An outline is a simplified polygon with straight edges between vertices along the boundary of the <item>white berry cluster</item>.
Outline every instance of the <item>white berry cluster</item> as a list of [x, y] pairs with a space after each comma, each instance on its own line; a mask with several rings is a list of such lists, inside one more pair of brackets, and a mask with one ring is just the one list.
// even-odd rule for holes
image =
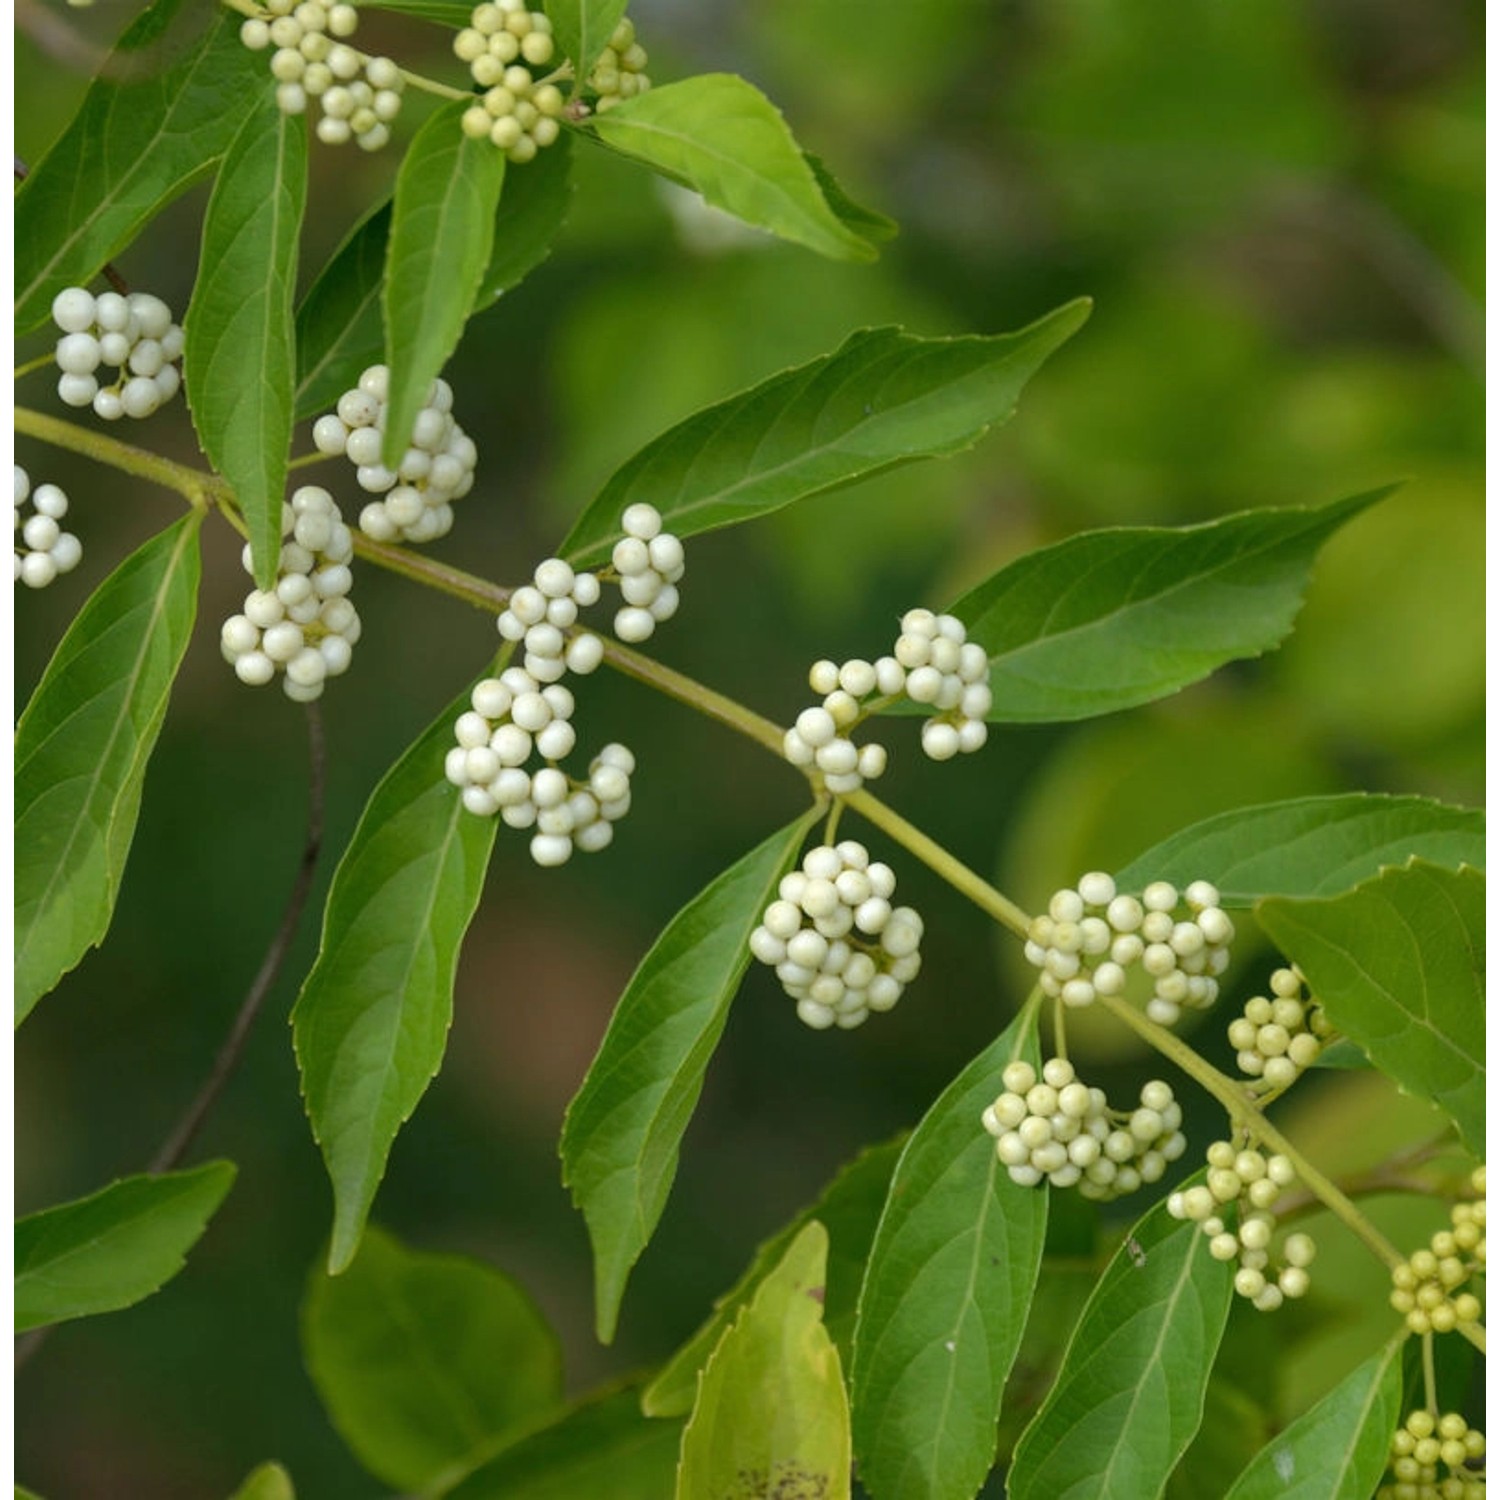
[[602, 576], [618, 584], [624, 603], [614, 616], [614, 632], [623, 642], [638, 643], [650, 638], [658, 624], [674, 617], [680, 603], [677, 585], [685, 573], [685, 555], [681, 539], [662, 529], [662, 519], [656, 508], [646, 503], [635, 503], [625, 508], [620, 521], [625, 535], [613, 546], [611, 566]]
[[275, 47], [269, 68], [277, 83], [277, 103], [283, 114], [304, 114], [311, 99], [317, 99], [321, 113], [314, 131], [323, 143], [337, 146], [353, 139], [364, 151], [377, 151], [389, 141], [389, 125], [400, 112], [405, 81], [399, 66], [390, 58], [370, 56], [344, 41], [356, 30], [358, 18], [355, 5], [327, 0], [266, 0], [265, 14], [245, 20], [240, 30], [241, 41], [252, 51]]
[[634, 24], [627, 18], [622, 18], [611, 35], [610, 41], [592, 67], [588, 80], [588, 88], [596, 95], [594, 108], [601, 113], [650, 89], [651, 81], [644, 71], [648, 59], [646, 51], [636, 40]]
[[[455, 721], [456, 746], [446, 754], [446, 779], [461, 789], [464, 808], [480, 817], [498, 814], [508, 826], [519, 829], [536, 828], [529, 850], [537, 865], [548, 867], [564, 864], [575, 849], [595, 853], [611, 843], [614, 823], [628, 812], [631, 799], [630, 778], [635, 768], [634, 756], [624, 745], [609, 744], [592, 760], [586, 781], [575, 780], [553, 763], [571, 753], [577, 740], [571, 721], [575, 706], [572, 693], [559, 683], [540, 683], [523, 668], [510, 666], [498, 678], [481, 681], [471, 694], [471, 709]], [[549, 763], [532, 773], [525, 768], [534, 751]]]
[[[272, 591], [252, 590], [245, 598], [242, 613], [228, 617], [221, 630], [221, 651], [242, 682], [254, 686], [265, 685], [282, 672], [284, 693], [295, 702], [309, 702], [321, 696], [326, 680], [346, 672], [362, 626], [349, 594], [351, 583], [352, 536], [329, 492], [313, 485], [296, 489], [282, 512], [283, 541], [276, 585]], [[241, 555], [246, 572], [254, 572], [248, 544]]]
[[1247, 1001], [1242, 1015], [1228, 1026], [1228, 1039], [1237, 1052], [1239, 1070], [1252, 1077], [1261, 1077], [1277, 1091], [1290, 1086], [1319, 1057], [1324, 1040], [1334, 1031], [1319, 1007], [1304, 995], [1304, 978], [1294, 966], [1274, 970], [1270, 980], [1271, 997], [1256, 996]]
[[471, 24], [455, 36], [454, 52], [469, 65], [474, 81], [486, 90], [480, 101], [465, 112], [460, 123], [465, 134], [476, 140], [487, 138], [514, 163], [523, 165], [557, 140], [566, 98], [553, 82], [536, 80], [530, 67], [546, 65], [555, 54], [550, 20], [544, 13], [527, 10], [525, 0], [487, 0], [472, 11]]
[[[1453, 1412], [1436, 1415], [1425, 1408], [1412, 1411], [1391, 1439], [1389, 1469], [1393, 1482], [1381, 1486], [1375, 1500], [1484, 1500], [1486, 1489], [1485, 1475], [1480, 1467], [1487, 1453], [1484, 1433], [1470, 1426], [1460, 1413]], [[1439, 1462], [1449, 1471], [1441, 1481], [1438, 1477]]]
[[[1195, 1221], [1210, 1240], [1210, 1253], [1216, 1260], [1239, 1260], [1234, 1289], [1261, 1311], [1274, 1311], [1287, 1299], [1301, 1298], [1311, 1284], [1307, 1269], [1317, 1253], [1312, 1237], [1299, 1233], [1288, 1236], [1282, 1247], [1283, 1265], [1273, 1278], [1267, 1275], [1276, 1223], [1274, 1206], [1284, 1190], [1297, 1181], [1292, 1161], [1280, 1154], [1268, 1156], [1251, 1146], [1237, 1149], [1231, 1141], [1217, 1141], [1208, 1148], [1206, 1183], [1171, 1193], [1166, 1204], [1172, 1217]], [[1232, 1206], [1238, 1210], [1236, 1230], [1227, 1227], [1224, 1215]]]
[[534, 571], [532, 584], [515, 589], [497, 621], [499, 633], [504, 639], [524, 645], [523, 669], [539, 683], [556, 683], [568, 670], [583, 676], [592, 672], [602, 659], [602, 643], [598, 636], [584, 630], [568, 635], [578, 617], [579, 609], [597, 603], [602, 593], [598, 577], [590, 572], [576, 572], [561, 558], [547, 558]]
[[923, 921], [911, 907], [892, 907], [896, 878], [888, 865], [871, 859], [863, 843], [849, 840], [810, 849], [798, 870], [787, 873], [750, 938], [750, 950], [758, 960], [774, 968], [786, 992], [797, 1001], [798, 1018], [814, 1029], [857, 1027], [873, 1012], [890, 1011], [919, 970]]
[[346, 455], [356, 467], [359, 487], [383, 498], [366, 504], [359, 515], [359, 529], [376, 541], [424, 543], [445, 536], [453, 524], [452, 503], [473, 488], [477, 448], [451, 414], [453, 392], [443, 379], [435, 379], [425, 405], [416, 417], [407, 448], [395, 471], [382, 466], [381, 456], [386, 420], [389, 377], [386, 365], [375, 365], [362, 372], [356, 387], [340, 396], [336, 410], [317, 419], [312, 434], [315, 447], [326, 455]]
[[1391, 1305], [1404, 1315], [1408, 1327], [1415, 1333], [1450, 1332], [1459, 1324], [1477, 1324], [1483, 1316], [1483, 1304], [1475, 1292], [1458, 1290], [1475, 1277], [1482, 1277], [1486, 1270], [1485, 1207], [1485, 1171], [1483, 1165], [1474, 1171], [1470, 1182], [1479, 1197], [1454, 1204], [1451, 1213], [1451, 1228], [1434, 1233], [1427, 1248], [1419, 1250], [1392, 1271]]
[[877, 742], [857, 747], [849, 733], [864, 717], [860, 700], [877, 686], [877, 667], [866, 661], [852, 658], [841, 665], [827, 659], [814, 662], [809, 672], [809, 686], [824, 697], [821, 705], [804, 709], [783, 738], [783, 754], [790, 763], [801, 768], [816, 767], [829, 791], [839, 796], [859, 790], [865, 781], [877, 779], [887, 767], [887, 753]]
[[967, 640], [965, 625], [953, 615], [936, 615], [927, 609], [912, 609], [901, 620], [901, 631], [892, 653], [905, 678], [899, 690], [916, 703], [939, 711], [922, 726], [922, 748], [930, 758], [941, 761], [980, 749], [988, 739], [986, 718], [992, 706], [989, 657], [982, 646]]
[[[35, 590], [45, 587], [61, 574], [71, 571], [81, 561], [82, 547], [76, 536], [61, 530], [59, 523], [67, 512], [68, 504], [66, 494], [55, 484], [41, 484], [32, 492], [28, 472], [19, 465], [14, 465], [14, 530], [16, 534], [14, 558], [14, 579]], [[27, 516], [28, 500], [31, 514]]]
[[1042, 991], [1075, 1008], [1091, 1005], [1097, 996], [1118, 996], [1125, 991], [1129, 969], [1138, 964], [1152, 980], [1153, 992], [1145, 1007], [1148, 1017], [1162, 1025], [1175, 1024], [1184, 1008], [1207, 1009], [1219, 993], [1217, 978], [1228, 964], [1234, 925], [1219, 905], [1219, 892], [1207, 881], [1195, 881], [1180, 895], [1174, 885], [1163, 880], [1148, 885], [1140, 897], [1118, 893], [1113, 878], [1102, 872], [1090, 872], [1074, 888], [1059, 890], [1050, 900], [1048, 912], [1032, 919], [1024, 952], [1027, 960], [1039, 969]]
[[1129, 1112], [1112, 1111], [1103, 1090], [1080, 1082], [1069, 1060], [1057, 1056], [1044, 1062], [1039, 1080], [1033, 1065], [1020, 1060], [1007, 1066], [1002, 1075], [1004, 1090], [980, 1116], [985, 1129], [996, 1141], [996, 1154], [1015, 1183], [1030, 1187], [1046, 1179], [1056, 1187], [1076, 1186], [1082, 1196], [1102, 1202], [1119, 1197], [1160, 1179], [1169, 1163], [1181, 1157], [1187, 1143], [1180, 1129], [1182, 1113], [1167, 1082], [1152, 1079], [1141, 1088], [1139, 1107]]
[[[148, 417], [178, 392], [182, 378], [176, 362], [183, 355], [184, 331], [173, 322], [170, 308], [160, 299], [150, 294], [105, 292], [96, 296], [76, 285], [59, 292], [52, 303], [52, 318], [64, 335], [56, 345], [56, 360], [61, 373], [57, 389], [60, 400], [72, 407], [92, 406], [96, 414], [106, 420]], [[97, 373], [102, 365], [116, 370], [110, 383], [102, 385]]]

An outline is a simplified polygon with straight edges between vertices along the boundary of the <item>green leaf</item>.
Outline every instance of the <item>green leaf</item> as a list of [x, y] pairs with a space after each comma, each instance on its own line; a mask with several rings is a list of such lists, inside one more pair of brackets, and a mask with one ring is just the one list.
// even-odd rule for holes
[[280, 1464], [269, 1462], [257, 1467], [237, 1490], [230, 1500], [295, 1500], [294, 1490], [289, 1474]]
[[866, 1261], [903, 1139], [868, 1149], [843, 1168], [816, 1201], [757, 1249], [753, 1260], [731, 1289], [716, 1301], [712, 1315], [668, 1363], [642, 1395], [642, 1410], [649, 1416], [679, 1415], [690, 1411], [695, 1400], [698, 1374], [733, 1320], [777, 1264], [802, 1228], [814, 1219], [825, 1227], [829, 1241], [822, 1321], [846, 1365], [850, 1353], [857, 1300]]
[[1118, 527], [1085, 533], [1024, 555], [966, 594], [950, 607], [992, 657], [991, 682], [996, 706], [988, 717], [997, 722], [1058, 722], [1114, 712], [1173, 694], [1232, 660], [1256, 657], [1273, 648], [1290, 632], [1317, 549], [1343, 524], [1391, 492], [1387, 489], [1319, 507], [1265, 508], [1189, 527]]
[[469, 27], [471, 23], [473, 6], [460, 0], [364, 0], [369, 9], [388, 11], [407, 15], [458, 29]]
[[24, 333], [49, 319], [52, 299], [67, 286], [87, 284], [160, 210], [203, 176], [226, 151], [252, 99], [273, 92], [263, 59], [242, 46], [237, 36], [243, 17], [175, 0], [158, 0], [129, 26], [89, 87], [82, 106], [52, 148], [21, 185], [15, 199], [14, 246], [15, 333]]
[[[297, 311], [298, 380], [296, 409], [299, 419], [330, 409], [364, 369], [382, 359], [384, 336], [380, 313], [380, 296], [385, 270], [391, 215], [390, 200], [378, 205], [355, 227], [319, 275]], [[508, 180], [496, 217], [493, 248], [471, 311], [482, 311], [515, 286], [546, 258], [571, 204], [571, 137], [565, 136]]]
[[560, 553], [577, 565], [603, 562], [622, 533], [620, 517], [630, 504], [645, 501], [657, 507], [671, 531], [686, 536], [738, 523], [922, 457], [948, 456], [968, 448], [992, 426], [1008, 419], [1028, 378], [1086, 321], [1091, 304], [1078, 300], [1012, 335], [925, 339], [891, 328], [858, 331], [834, 351], [697, 413], [653, 440], [617, 471], [573, 528]]
[[683, 1423], [650, 1419], [641, 1414], [638, 1389], [629, 1387], [588, 1396], [556, 1422], [512, 1444], [445, 1494], [447, 1500], [575, 1500], [587, 1496], [607, 1496], [609, 1500], [662, 1500], [672, 1492]]
[[108, 930], [138, 814], [144, 776], [192, 628], [200, 573], [198, 538], [201, 515], [194, 510], [129, 556], [89, 598], [63, 638], [18, 725], [15, 752], [14, 956], [17, 1024]]
[[852, 200], [823, 161], [812, 152], [803, 151], [803, 157], [812, 172], [825, 201], [846, 226], [861, 237], [872, 242], [884, 242], [898, 234], [899, 225], [889, 217], [864, 207]]
[[375, 789], [335, 874], [327, 901], [319, 955], [293, 1007], [293, 1036], [307, 1111], [333, 1185], [335, 1209], [328, 1264], [331, 1275], [343, 1271], [353, 1259], [393, 1141], [441, 1064], [452, 1013], [453, 982], [462, 938], [477, 906], [496, 829], [495, 819], [469, 815], [441, 769], [457, 716], [469, 706], [467, 689], [415, 741]]
[[182, 1269], [186, 1253], [196, 1243], [233, 1183], [236, 1168], [228, 1161], [215, 1161], [193, 1170], [125, 1178], [85, 1198], [34, 1213], [16, 1221], [14, 1245], [14, 1291], [15, 1332], [90, 1315], [127, 1308], [150, 1296]]
[[719, 1342], [702, 1375], [695, 1407], [684, 1432], [676, 1492], [677, 1500], [724, 1496], [732, 1500], [774, 1495], [808, 1495], [824, 1500], [848, 1500], [850, 1493], [850, 1447], [849, 1414], [838, 1353], [821, 1320], [828, 1234], [815, 1220], [804, 1227]]
[[594, 1252], [597, 1334], [603, 1343], [612, 1341], [628, 1273], [649, 1241], [662, 1212], [675, 1174], [681, 1139], [701, 1091], [707, 1066], [727, 1019], [729, 1006], [749, 961], [748, 939], [819, 812], [815, 808], [756, 847], [712, 882], [673, 918], [634, 973], [615, 1011], [594, 1062], [566, 1113], [561, 1142], [564, 1181], [586, 1220]]
[[366, 1229], [357, 1255], [343, 1275], [331, 1278], [315, 1267], [302, 1316], [303, 1348], [308, 1370], [337, 1430], [367, 1471], [398, 1490], [415, 1491], [454, 1482], [514, 1433], [562, 1403], [562, 1355], [553, 1331], [520, 1286], [495, 1268], [464, 1256], [415, 1252], [372, 1226]]
[[1376, 874], [1381, 867], [1415, 856], [1452, 868], [1465, 864], [1484, 866], [1485, 820], [1483, 812], [1446, 805], [1422, 797], [1354, 794], [1292, 799], [1220, 814], [1180, 830], [1130, 862], [1116, 877], [1122, 889], [1137, 890], [1160, 878], [1182, 885], [1203, 877], [1218, 885], [1224, 906], [1247, 907], [1265, 895], [1307, 898], [1335, 895]]
[[1432, 1102], [1451, 1116], [1471, 1151], [1483, 1155], [1485, 1080], [1484, 1044], [1485, 884], [1483, 873], [1467, 867], [1454, 871], [1414, 858], [1334, 898], [1305, 900], [1267, 899], [1256, 906], [1256, 917], [1281, 951], [1301, 969], [1329, 1020], [1406, 1091]]
[[41, 1500], [41, 1497], [37, 1495], [33, 1492], [17, 1484], [14, 1488], [14, 1500]]
[[545, 0], [545, 11], [552, 24], [557, 50], [556, 60], [570, 59], [574, 62], [575, 92], [587, 78], [600, 54], [609, 43], [612, 34], [627, 9], [627, 0]]
[[281, 548], [281, 508], [292, 426], [295, 360], [293, 306], [300, 229], [307, 187], [307, 125], [303, 117], [283, 114], [269, 93], [247, 119], [227, 152], [205, 214], [198, 276], [185, 321], [184, 384], [203, 451], [232, 488], [247, 523], [257, 588], [274, 588]]
[[1404, 1333], [1379, 1353], [1360, 1365], [1331, 1392], [1275, 1438], [1244, 1469], [1226, 1494], [1226, 1500], [1367, 1500], [1375, 1491], [1388, 1462], [1390, 1438], [1401, 1417], [1401, 1349], [1406, 1341]]
[[1140, 1219], [1110, 1263], [1082, 1315], [1051, 1393], [1017, 1445], [1007, 1480], [1010, 1500], [1087, 1500], [1146, 1500], [1159, 1495], [1200, 1423], [1206, 1389], [1232, 1298], [1232, 1267], [1209, 1256], [1207, 1239], [1194, 1223], [1172, 1220], [1163, 1202]]
[[497, 210], [506, 173], [506, 156], [487, 140], [471, 140], [459, 126], [469, 101], [457, 100], [436, 109], [414, 137], [399, 170], [394, 193], [382, 303], [390, 381], [383, 462], [394, 470], [408, 443], [415, 419], [435, 378], [456, 347], [492, 255]]
[[1001, 1090], [1000, 1075], [1009, 1061], [1037, 1056], [1034, 1016], [1027, 1010], [969, 1064], [937, 1100], [911, 1135], [897, 1166], [868, 1262], [858, 1309], [851, 1380], [855, 1446], [863, 1483], [883, 1500], [946, 1500], [975, 1493], [994, 1463], [1001, 1395], [1023, 1334], [1042, 1255], [1048, 1207], [1047, 1193], [1012, 1183], [979, 1119]]
[[836, 260], [870, 261], [877, 257], [873, 245], [844, 221], [825, 198], [818, 179], [776, 107], [749, 82], [733, 74], [715, 72], [656, 87], [594, 117], [589, 126], [605, 145], [702, 194], [706, 201], [752, 225]]

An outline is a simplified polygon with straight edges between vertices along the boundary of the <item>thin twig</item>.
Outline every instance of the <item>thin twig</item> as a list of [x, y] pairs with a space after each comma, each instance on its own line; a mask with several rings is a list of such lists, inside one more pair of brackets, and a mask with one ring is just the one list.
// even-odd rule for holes
[[[320, 709], [315, 702], [307, 704], [309, 775], [307, 829], [301, 859], [280, 922], [251, 985], [216, 1056], [209, 1075], [152, 1160], [147, 1173], [154, 1175], [169, 1172], [181, 1162], [240, 1062], [251, 1031], [266, 998], [276, 982], [305, 908], [322, 845], [326, 778], [326, 754]], [[13, 1369], [18, 1373], [40, 1348], [57, 1325], [51, 1324], [31, 1330], [16, 1341]]]

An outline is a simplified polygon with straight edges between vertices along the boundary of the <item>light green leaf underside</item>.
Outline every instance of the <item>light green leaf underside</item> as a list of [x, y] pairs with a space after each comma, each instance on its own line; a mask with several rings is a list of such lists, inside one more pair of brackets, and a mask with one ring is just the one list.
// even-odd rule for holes
[[166, 711], [170, 690], [192, 630], [200, 571], [197, 512], [191, 512], [123, 561], [86, 602], [55, 652], [18, 725], [15, 750], [14, 961], [16, 1023], [107, 933], [136, 824], [146, 767]]
[[459, 123], [468, 103], [459, 99], [438, 108], [417, 132], [403, 160], [395, 186], [382, 299], [387, 364], [390, 372], [384, 464], [394, 470], [407, 446], [415, 419], [431, 386], [458, 343], [491, 256], [497, 211], [506, 174], [506, 156], [486, 139], [477, 141], [464, 134]]
[[1404, 1338], [1399, 1338], [1351, 1372], [1339, 1385], [1268, 1444], [1235, 1480], [1225, 1500], [1368, 1500], [1378, 1486], [1388, 1460], [1390, 1438], [1401, 1417], [1401, 1352]]
[[198, 1240], [235, 1179], [234, 1165], [220, 1160], [189, 1171], [125, 1178], [85, 1198], [22, 1217], [15, 1224], [15, 1332], [76, 1318], [130, 1307], [151, 1295], [183, 1268], [185, 1255]]
[[1485, 881], [1482, 873], [1466, 866], [1456, 872], [1415, 858], [1404, 866], [1385, 868], [1378, 876], [1339, 896], [1321, 900], [1266, 899], [1256, 907], [1256, 917], [1283, 953], [1301, 969], [1329, 1020], [1407, 1091], [1430, 1100], [1451, 1116], [1471, 1151], [1484, 1155]]
[[694, 1410], [684, 1431], [676, 1488], [677, 1500], [723, 1497], [727, 1500], [750, 1500], [773, 1495], [809, 1495], [824, 1500], [848, 1500], [850, 1492], [849, 1412], [838, 1352], [821, 1320], [828, 1240], [824, 1226], [814, 1220], [804, 1226], [720, 1340], [702, 1374]]
[[1018, 1443], [1008, 1474], [1009, 1500], [1143, 1500], [1160, 1495], [1173, 1468], [1198, 1428], [1209, 1378], [1232, 1298], [1232, 1267], [1209, 1256], [1207, 1239], [1194, 1223], [1172, 1220], [1163, 1202], [1138, 1222], [1112, 1260], [1085, 1308], [1052, 1391]]
[[293, 1009], [293, 1037], [307, 1111], [332, 1182], [335, 1208], [328, 1269], [336, 1275], [352, 1261], [392, 1143], [441, 1064], [452, 1013], [453, 982], [462, 938], [478, 902], [496, 830], [495, 820], [466, 813], [457, 790], [444, 779], [443, 762], [457, 716], [469, 706], [467, 689], [418, 738], [375, 789], [335, 874], [326, 905], [319, 954]]
[[656, 87], [592, 118], [591, 130], [601, 143], [700, 193], [711, 204], [752, 225], [837, 260], [874, 260], [876, 249], [830, 207], [817, 178], [777, 108], [748, 81], [728, 73], [703, 74]]
[[868, 1262], [859, 1302], [851, 1376], [855, 1447], [863, 1482], [883, 1500], [943, 1500], [975, 1494], [994, 1462], [1001, 1395], [1022, 1337], [1041, 1259], [1047, 1216], [1047, 1194], [1012, 1183], [979, 1119], [1002, 1089], [1001, 1072], [1016, 1057], [1037, 1060], [1035, 1027], [1028, 1011], [961, 1071], [920, 1122], [898, 1161]]
[[603, 562], [622, 533], [620, 517], [630, 504], [647, 501], [660, 511], [667, 527], [681, 537], [736, 524], [919, 458], [945, 456], [967, 449], [991, 427], [1009, 418], [1028, 379], [1086, 320], [1091, 305], [1082, 301], [1065, 305], [1017, 334], [926, 339], [891, 328], [858, 331], [836, 350], [691, 416], [652, 441], [620, 468], [576, 523], [559, 551], [577, 566]]
[[627, 8], [627, 0], [547, 0], [543, 8], [552, 23], [558, 59], [571, 59], [574, 64], [574, 93], [584, 83]]
[[[380, 305], [391, 221], [391, 201], [386, 200], [360, 221], [326, 264], [297, 310], [298, 375], [296, 413], [300, 420], [331, 408], [365, 368], [382, 360], [384, 339]], [[487, 308], [544, 260], [571, 204], [571, 137], [566, 136], [508, 179], [497, 211], [491, 256], [474, 299], [471, 316]]]
[[991, 655], [992, 722], [1070, 721], [1117, 711], [1161, 698], [1207, 676], [1226, 662], [1259, 656], [1277, 645], [1291, 629], [1317, 550], [1339, 527], [1391, 492], [1382, 490], [1320, 507], [1255, 510], [1187, 528], [1125, 527], [1089, 532], [1034, 551], [1012, 563], [949, 606]]
[[295, 1500], [295, 1493], [289, 1474], [280, 1464], [269, 1462], [257, 1467], [229, 1500]]
[[238, 39], [241, 16], [177, 0], [159, 0], [131, 23], [89, 87], [78, 113], [20, 187], [15, 201], [14, 242], [15, 333], [24, 333], [48, 320], [53, 297], [66, 286], [87, 284], [167, 204], [189, 188], [225, 153], [252, 100], [274, 90], [262, 58], [248, 51]]
[[665, 1500], [672, 1493], [683, 1422], [651, 1419], [641, 1415], [638, 1388], [628, 1387], [586, 1397], [555, 1422], [513, 1443], [451, 1490], [444, 1491], [445, 1500], [574, 1500], [595, 1496], [616, 1500]]
[[299, 236], [307, 189], [307, 127], [304, 117], [283, 115], [271, 94], [262, 97], [228, 150], [206, 210], [197, 280], [185, 320], [184, 381], [187, 398], [204, 452], [232, 488], [247, 523], [257, 588], [274, 588], [281, 548], [281, 509], [292, 426], [295, 361], [293, 307]]
[[302, 1317], [302, 1341], [307, 1368], [337, 1430], [368, 1472], [400, 1491], [425, 1490], [460, 1477], [522, 1427], [531, 1425], [562, 1402], [562, 1365], [557, 1339], [527, 1294], [500, 1270], [464, 1256], [415, 1252], [371, 1225], [365, 1229], [357, 1256], [342, 1275], [330, 1278], [319, 1265], [312, 1273]]
[[670, 1416], [690, 1412], [695, 1398], [698, 1375], [723, 1334], [806, 1224], [815, 1220], [823, 1225], [829, 1240], [822, 1321], [847, 1368], [851, 1348], [856, 1305], [865, 1263], [904, 1137], [866, 1150], [841, 1170], [816, 1201], [758, 1248], [749, 1266], [729, 1291], [716, 1300], [712, 1315], [665, 1366], [642, 1395], [642, 1410], [649, 1416]]
[[612, 1339], [628, 1273], [649, 1241], [662, 1212], [675, 1174], [681, 1140], [700, 1093], [704, 1076], [749, 959], [748, 939], [818, 813], [816, 809], [771, 836], [713, 881], [673, 918], [633, 975], [618, 1004], [594, 1062], [565, 1116], [561, 1145], [564, 1181], [585, 1217], [594, 1251], [597, 1331], [602, 1342]]
[[1417, 856], [1451, 869], [1463, 864], [1484, 866], [1485, 814], [1419, 797], [1356, 793], [1294, 799], [1222, 813], [1175, 833], [1130, 862], [1116, 877], [1122, 889], [1137, 891], [1153, 880], [1164, 879], [1182, 885], [1203, 877], [1216, 883], [1226, 906], [1247, 907], [1263, 896], [1309, 898], [1335, 895], [1376, 874], [1380, 868]]

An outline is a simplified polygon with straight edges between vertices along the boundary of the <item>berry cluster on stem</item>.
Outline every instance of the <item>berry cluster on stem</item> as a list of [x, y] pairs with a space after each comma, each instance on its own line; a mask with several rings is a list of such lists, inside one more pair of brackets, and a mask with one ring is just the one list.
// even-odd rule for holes
[[1246, 1002], [1242, 1014], [1228, 1025], [1228, 1040], [1236, 1048], [1238, 1068], [1249, 1076], [1262, 1079], [1278, 1093], [1291, 1085], [1320, 1055], [1324, 1042], [1333, 1036], [1333, 1029], [1319, 1006], [1304, 994], [1305, 980], [1294, 966], [1276, 969], [1270, 979], [1271, 996], [1254, 996]]
[[[106, 292], [96, 296], [83, 287], [73, 285], [58, 293], [51, 306], [53, 321], [63, 334], [56, 345], [56, 361], [61, 373], [57, 388], [58, 398], [70, 407], [90, 407], [106, 421], [150, 416], [177, 393], [182, 383], [177, 361], [181, 360], [185, 338], [166, 303], [151, 294]], [[101, 383], [98, 372], [103, 367], [112, 367], [116, 373], [108, 383]]]
[[637, 40], [634, 25], [628, 18], [622, 18], [611, 35], [610, 41], [590, 70], [587, 86], [594, 96], [594, 109], [602, 113], [650, 89], [651, 81], [644, 71], [648, 60], [646, 51]]
[[559, 138], [565, 97], [549, 77], [538, 81], [531, 68], [548, 65], [555, 52], [550, 19], [543, 12], [527, 10], [524, 0], [487, 0], [474, 8], [469, 26], [459, 31], [453, 43], [455, 55], [468, 64], [475, 83], [485, 90], [479, 102], [465, 112], [460, 123], [465, 134], [476, 140], [488, 139], [514, 163], [523, 165]]
[[81, 544], [76, 536], [61, 529], [59, 523], [68, 511], [67, 495], [55, 484], [41, 484], [33, 492], [27, 471], [19, 465], [14, 465], [14, 579], [35, 590], [45, 587], [58, 576], [74, 569], [82, 558]]
[[1454, 1204], [1450, 1212], [1450, 1228], [1434, 1233], [1427, 1245], [1393, 1268], [1390, 1301], [1414, 1333], [1450, 1332], [1462, 1324], [1478, 1324], [1483, 1314], [1482, 1299], [1473, 1291], [1460, 1289], [1486, 1273], [1485, 1202], [1485, 1169], [1482, 1165], [1474, 1170], [1469, 1183], [1477, 1196]]
[[[1482, 1467], [1486, 1449], [1484, 1433], [1470, 1426], [1461, 1414], [1454, 1412], [1439, 1414], [1420, 1408], [1411, 1412], [1391, 1438], [1389, 1471], [1392, 1479], [1377, 1491], [1376, 1500], [1484, 1500], [1486, 1484]], [[1440, 1481], [1438, 1475], [1439, 1463], [1449, 1471]]]

